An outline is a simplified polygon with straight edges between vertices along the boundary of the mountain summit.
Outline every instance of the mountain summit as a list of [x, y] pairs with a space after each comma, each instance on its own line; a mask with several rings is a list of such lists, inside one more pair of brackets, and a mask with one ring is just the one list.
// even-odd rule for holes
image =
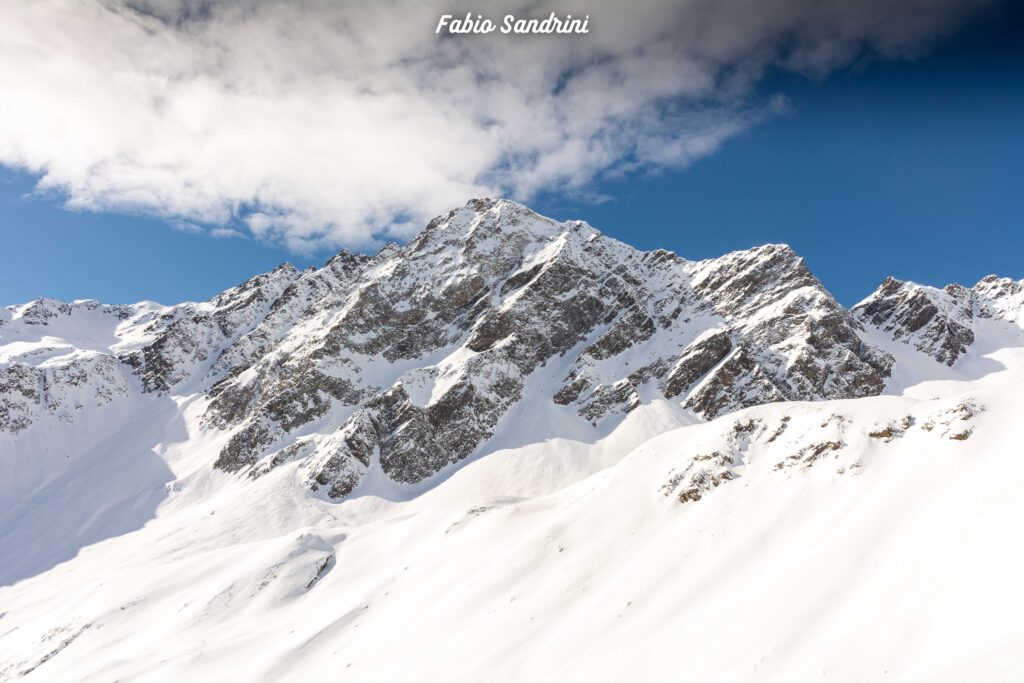
[[40, 300], [5, 310], [0, 336], [8, 349], [0, 375], [0, 428], [15, 436], [37, 423], [91, 419], [92, 412], [141, 392], [196, 397], [200, 430], [223, 444], [213, 467], [255, 478], [292, 461], [303, 485], [337, 499], [354, 493], [370, 469], [397, 484], [417, 484], [501, 442], [607, 432], [644, 401], [663, 397], [701, 420], [768, 402], [865, 397], [884, 393], [898, 355], [886, 341], [897, 341], [949, 367], [974, 340], [974, 316], [1015, 320], [1021, 308], [1022, 284], [990, 277], [971, 290], [955, 285], [939, 290], [890, 279], [851, 312], [842, 308], [787, 245], [768, 245], [703, 261], [688, 261], [667, 251], [643, 252], [608, 237], [581, 221], [556, 222], [508, 200], [479, 199], [436, 219], [405, 246], [389, 245], [373, 256], [341, 252], [321, 268], [301, 272], [287, 264], [198, 304], [120, 306]]

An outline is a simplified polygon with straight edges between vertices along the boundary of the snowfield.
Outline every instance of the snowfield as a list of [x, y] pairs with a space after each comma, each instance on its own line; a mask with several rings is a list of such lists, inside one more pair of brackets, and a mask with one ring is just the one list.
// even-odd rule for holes
[[[635, 253], [580, 224], [539, 223], [516, 233], [500, 223], [502, 210], [531, 222], [523, 207], [489, 203], [467, 217], [456, 212], [401, 250], [391, 246], [376, 257], [339, 256], [319, 271], [279, 268], [201, 304], [116, 306], [44, 300], [0, 310], [0, 681], [706, 681], [1024, 681], [1024, 551], [1017, 539], [1024, 514], [1024, 330], [1021, 326], [1024, 284], [998, 278], [942, 290], [889, 280], [851, 312], [841, 308], [785, 247], [766, 247], [695, 264], [663, 252]], [[597, 255], [628, 284], [631, 268], [665, 268], [665, 283], [644, 283], [650, 292], [670, 291], [658, 305], [636, 296], [620, 316], [582, 324], [570, 305], [557, 314], [580, 331], [522, 329], [523, 320], [540, 322], [574, 279], [552, 276], [571, 245], [574, 274], [609, 282]], [[217, 467], [244, 433], [270, 436], [237, 467]], [[465, 446], [460, 456], [415, 469], [444, 442]], [[374, 320], [390, 326], [369, 362], [345, 344], [377, 344]], [[397, 442], [414, 467], [390, 467], [384, 455]], [[309, 486], [316, 467], [346, 489]], [[625, 286], [607, 297], [610, 311], [633, 290]], [[525, 344], [563, 334], [562, 347]], [[806, 391], [809, 400], [784, 400], [783, 391]], [[458, 239], [486, 254], [473, 262]], [[783, 276], [762, 277], [761, 259]], [[465, 405], [494, 408], [486, 420]], [[402, 350], [409, 339], [437, 344]], [[434, 299], [398, 299], [416, 290]]]
[[[1015, 540], [1024, 512], [1024, 435], [1018, 402], [1024, 376], [1024, 353], [1014, 348], [990, 356], [1005, 368], [976, 381], [925, 382], [898, 396], [759, 406], [647, 438], [652, 423], [663, 427], [672, 407], [653, 402], [635, 411], [608, 440], [641, 444], [627, 452], [602, 452], [601, 445], [557, 441], [493, 453], [470, 464], [429, 490], [405, 500], [364, 495], [337, 504], [320, 501], [292, 484], [286, 466], [252, 483], [206, 468], [216, 445], [183, 450], [183, 433], [159, 447], [173, 478], [153, 517], [136, 529], [89, 546], [48, 571], [0, 589], [0, 677], [47, 681], [289, 680], [342, 677], [357, 680], [1019, 680], [1024, 674], [1024, 620], [1013, 606], [1024, 604], [1024, 552]], [[105, 466], [88, 485], [103, 488], [111, 506], [147, 513], [162, 478], [121, 458], [117, 464], [131, 473], [102, 486]], [[669, 483], [676, 472], [708, 453], [735, 455], [734, 477], [682, 504]], [[65, 513], [83, 505], [57, 488], [32, 510], [34, 542], [55, 545], [81, 521]], [[25, 521], [4, 517], [5, 567], [28, 545], [16, 528]], [[841, 443], [809, 461], [821, 443]]]

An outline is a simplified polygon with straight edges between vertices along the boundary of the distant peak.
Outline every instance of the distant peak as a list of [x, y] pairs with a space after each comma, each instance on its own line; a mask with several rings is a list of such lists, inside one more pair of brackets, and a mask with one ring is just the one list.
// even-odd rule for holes
[[497, 238], [500, 242], [506, 234], [528, 234], [534, 238], [549, 239], [571, 228], [570, 223], [562, 223], [543, 216], [523, 205], [507, 199], [495, 198], [478, 198], [469, 200], [465, 205], [433, 219], [420, 234], [409, 243], [414, 251], [436, 240], [448, 242], [481, 244], [485, 241]]
[[980, 279], [972, 288], [977, 291], [1001, 291], [1014, 292], [1024, 290], [1024, 280], [1016, 281], [1011, 278], [990, 274]]
[[477, 212], [485, 212], [494, 209], [509, 208], [534, 213], [529, 207], [506, 198], [478, 198], [470, 199], [465, 206]]
[[887, 276], [876, 290], [876, 293], [881, 294], [890, 294], [898, 291], [908, 284], [913, 284], [896, 278], [892, 276]]
[[376, 255], [378, 257], [385, 258], [393, 255], [399, 253], [402, 249], [401, 245], [393, 241], [389, 241], [380, 248]]

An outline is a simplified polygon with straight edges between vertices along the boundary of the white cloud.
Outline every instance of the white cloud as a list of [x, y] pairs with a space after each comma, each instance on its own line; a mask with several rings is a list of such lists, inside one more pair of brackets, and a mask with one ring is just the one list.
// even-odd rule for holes
[[325, 246], [366, 246], [384, 237], [405, 238], [432, 216], [475, 196], [504, 195], [526, 200], [543, 189], [587, 194], [600, 175], [687, 165], [779, 107], [777, 99], [755, 97], [753, 87], [767, 68], [776, 66], [820, 77], [869, 51], [886, 58], [913, 56], [958, 23], [979, 3], [966, 0], [865, 0], [855, 3], [824, 0], [672, 0], [642, 2], [511, 0], [493, 15], [547, 16], [548, 11], [590, 13], [592, 33], [573, 37], [483, 36], [440, 38], [433, 33], [439, 14], [459, 11], [447, 3], [394, 0], [389, 2], [141, 0], [7, 0], [0, 9], [0, 163], [41, 173], [40, 189], [62, 191], [70, 208], [143, 212], [190, 224], [245, 226], [253, 235], [303, 251]]
[[167, 221], [171, 228], [177, 231], [190, 234], [204, 234], [207, 232], [202, 227], [186, 220], [176, 219], [172, 219]]
[[245, 238], [245, 235], [241, 232], [235, 229], [226, 227], [218, 227], [210, 230], [208, 234], [211, 238], [219, 239]]

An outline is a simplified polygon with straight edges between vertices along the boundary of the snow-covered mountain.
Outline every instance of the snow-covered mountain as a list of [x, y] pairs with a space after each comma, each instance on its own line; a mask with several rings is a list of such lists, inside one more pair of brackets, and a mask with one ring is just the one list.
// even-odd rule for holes
[[431, 222], [416, 239], [369, 256], [342, 252], [318, 270], [282, 266], [201, 303], [113, 305], [43, 299], [0, 310], [0, 544], [0, 680], [277, 680], [347, 674], [357, 680], [551, 680], [837, 678], [841, 680], [974, 672], [993, 657], [1024, 673], [1024, 623], [971, 596], [1005, 602], [1022, 591], [1011, 580], [1024, 558], [1006, 538], [1024, 505], [1013, 492], [1024, 480], [1015, 396], [1024, 385], [1024, 283], [989, 276], [973, 287], [932, 288], [891, 279], [852, 310], [843, 309], [788, 246], [769, 245], [704, 261], [633, 249], [580, 222], [557, 223], [506, 200], [476, 200]]

